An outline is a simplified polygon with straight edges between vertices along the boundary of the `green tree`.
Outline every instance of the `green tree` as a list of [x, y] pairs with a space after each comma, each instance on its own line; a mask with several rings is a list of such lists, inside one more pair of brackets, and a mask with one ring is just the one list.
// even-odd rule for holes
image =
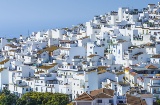
[[156, 101], [158, 105], [160, 105], [160, 100], [158, 100]]
[[16, 103], [18, 99], [19, 98], [15, 95], [11, 93], [9, 93], [11, 92], [7, 90], [3, 90], [0, 94], [0, 104], [3, 105], [12, 105], [16, 104]]
[[44, 93], [36, 92], [30, 92], [25, 94], [20, 98], [19, 98], [16, 105], [67, 105], [69, 103], [69, 99], [68, 95], [59, 93], [53, 93], [55, 94], [51, 93], [47, 93], [49, 92]]

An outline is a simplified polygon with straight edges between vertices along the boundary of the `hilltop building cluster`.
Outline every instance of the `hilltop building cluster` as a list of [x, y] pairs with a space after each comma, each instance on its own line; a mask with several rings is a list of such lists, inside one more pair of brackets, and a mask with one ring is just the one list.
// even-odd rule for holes
[[77, 105], [115, 105], [123, 103], [123, 104], [136, 105], [152, 105], [155, 100], [155, 97], [160, 97], [160, 3], [156, 4], [150, 4], [141, 10], [137, 9], [131, 9], [128, 7], [119, 8], [118, 11], [112, 11], [103, 15], [98, 15], [88, 22], [69, 28], [55, 29], [50, 29], [46, 31], [33, 32], [32, 34], [27, 37], [21, 36], [17, 39], [9, 40], [5, 38], [1, 38], [0, 43], [0, 90], [7, 89], [20, 97], [24, 94], [31, 91], [42, 92], [56, 92], [68, 94], [71, 100]]

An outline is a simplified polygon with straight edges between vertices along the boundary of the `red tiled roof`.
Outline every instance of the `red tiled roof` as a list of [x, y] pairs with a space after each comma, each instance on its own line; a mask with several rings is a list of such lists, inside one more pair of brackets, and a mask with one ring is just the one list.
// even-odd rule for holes
[[140, 97], [138, 97], [132, 96], [128, 94], [126, 95], [127, 99], [127, 104], [132, 105], [147, 105], [145, 101], [140, 99]]
[[110, 96], [113, 97], [114, 95], [114, 90], [110, 89], [102, 88], [100, 89], [91, 91], [90, 95], [91, 93], [91, 97], [92, 95], [94, 97], [101, 93], [105, 93], [105, 94]]
[[74, 100], [78, 101], [81, 100], [86, 101], [90, 101], [95, 99], [90, 95], [87, 93], [83, 93], [82, 95], [78, 96], [79, 97]]
[[113, 98], [113, 97], [105, 93], [100, 93], [95, 96], [93, 97], [96, 98]]
[[81, 100], [82, 102], [82, 100], [85, 101], [90, 101], [95, 99], [96, 98], [113, 98], [114, 94], [114, 90], [110, 89], [102, 88], [100, 89], [91, 91], [90, 94], [86, 93], [81, 94], [83, 95], [77, 96], [79, 97], [74, 100], [79, 101]]

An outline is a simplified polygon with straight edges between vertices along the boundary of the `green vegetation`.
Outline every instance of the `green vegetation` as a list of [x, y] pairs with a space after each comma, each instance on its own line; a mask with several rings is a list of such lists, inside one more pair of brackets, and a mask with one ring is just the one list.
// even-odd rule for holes
[[160, 100], [159, 99], [156, 101], [157, 105], [160, 105]]
[[69, 103], [69, 99], [68, 95], [59, 93], [53, 93], [45, 92], [47, 93], [34, 92], [30, 92], [25, 94], [20, 98], [19, 98], [15, 95], [11, 93], [9, 92], [11, 91], [5, 90], [1, 92], [0, 95], [0, 105], [67, 105]]
[[0, 105], [15, 105], [18, 99], [19, 98], [15, 95], [11, 93], [9, 93], [11, 92], [7, 90], [3, 90], [0, 94]]
[[17, 38], [12, 38], [14, 39], [7, 39], [8, 42], [12, 42], [10, 41], [16, 42]]

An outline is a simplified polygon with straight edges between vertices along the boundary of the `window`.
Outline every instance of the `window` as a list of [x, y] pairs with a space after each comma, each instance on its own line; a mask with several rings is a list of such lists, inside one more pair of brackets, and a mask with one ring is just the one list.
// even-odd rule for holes
[[116, 60], [116, 57], [114, 56], [113, 60]]
[[118, 54], [120, 54], [120, 50], [119, 49]]
[[108, 102], [113, 104], [113, 100], [108, 100], [110, 101]]
[[102, 103], [102, 100], [97, 100], [97, 103]]
[[38, 91], [38, 87], [36, 87], [36, 91]]
[[119, 103], [123, 103], [123, 101], [119, 101]]

